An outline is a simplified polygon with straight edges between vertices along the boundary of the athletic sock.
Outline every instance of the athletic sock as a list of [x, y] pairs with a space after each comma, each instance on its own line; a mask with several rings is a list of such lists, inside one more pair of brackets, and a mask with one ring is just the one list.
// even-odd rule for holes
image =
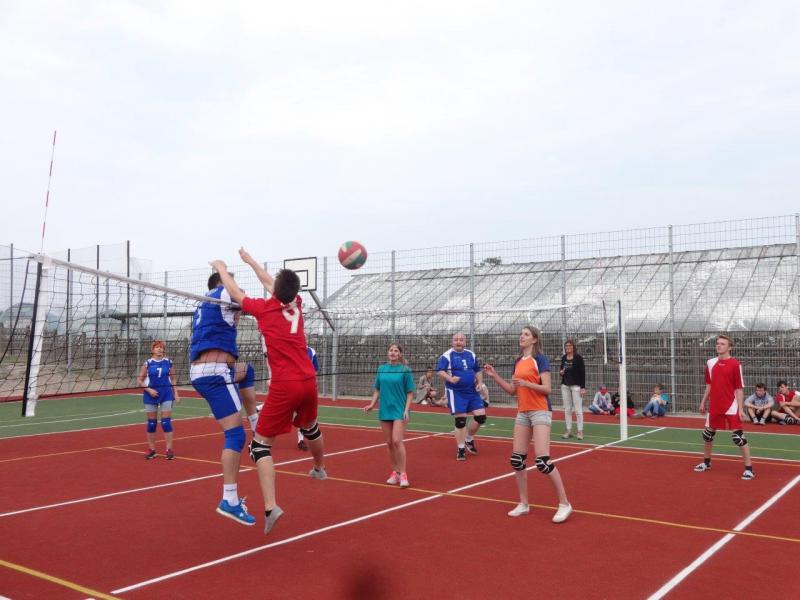
[[229, 505], [234, 506], [239, 504], [238, 489], [238, 484], [223, 484], [223, 499], [227, 501]]
[[707, 467], [710, 466], [711, 460], [710, 458], [704, 458], [704, 463]]
[[745, 471], [752, 471], [753, 469], [752, 465], [745, 465]]
[[268, 518], [271, 514], [273, 511], [273, 509], [269, 509], [271, 510], [265, 510], [265, 517]]
[[466, 436], [466, 442], [473, 442], [474, 440], [473, 436], [468, 436], [470, 435]]
[[255, 414], [249, 415], [247, 417], [252, 431], [255, 431], [258, 420], [258, 413], [253, 413]]
[[464, 449], [465, 448], [465, 444], [458, 444], [458, 448], [460, 449]]

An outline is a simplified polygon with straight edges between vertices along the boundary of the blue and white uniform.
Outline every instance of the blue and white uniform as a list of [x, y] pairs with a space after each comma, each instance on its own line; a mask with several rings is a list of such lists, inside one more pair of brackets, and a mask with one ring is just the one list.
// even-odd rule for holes
[[317, 357], [317, 354], [315, 350], [309, 346], [307, 346], [307, 353], [310, 359], [316, 373], [318, 373], [320, 369]]
[[143, 400], [144, 404], [158, 405], [167, 402], [172, 402], [174, 399], [173, 387], [169, 377], [173, 363], [171, 359], [165, 358], [158, 360], [151, 358], [146, 361], [147, 375], [147, 383], [146, 387], [153, 389], [159, 394], [155, 399], [148, 392], [143, 392]]
[[[234, 358], [238, 358], [238, 348], [236, 342], [237, 333], [235, 319], [237, 308], [212, 302], [203, 302], [195, 312], [192, 325], [192, 338], [190, 352], [190, 357], [193, 362], [206, 350], [219, 350], [231, 354]], [[205, 398], [217, 420], [239, 412], [242, 406], [237, 387], [234, 383], [230, 367], [225, 363], [198, 363], [191, 366], [190, 377], [194, 388]], [[230, 302], [231, 298], [222, 285], [206, 293], [206, 296]]]
[[483, 401], [475, 387], [476, 383], [476, 376], [481, 370], [480, 362], [472, 351], [468, 349], [458, 352], [451, 348], [440, 356], [437, 365], [437, 371], [446, 371], [449, 375], [461, 378], [454, 384], [445, 381], [445, 389], [451, 414], [466, 414], [484, 408]]

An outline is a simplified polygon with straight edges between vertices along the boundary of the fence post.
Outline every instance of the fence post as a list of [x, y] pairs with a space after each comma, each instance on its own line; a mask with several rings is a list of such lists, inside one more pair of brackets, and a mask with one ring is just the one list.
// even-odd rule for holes
[[669, 308], [670, 330], [670, 385], [672, 396], [671, 411], [675, 412], [677, 408], [676, 370], [675, 327], [675, 320], [674, 273], [674, 257], [673, 226], [669, 224], [668, 230], [669, 266]]
[[[565, 235], [561, 235], [561, 303], [566, 306], [566, 254]], [[567, 334], [566, 307], [564, 305], [561, 309], [562, 319], [562, 346], [566, 342]]]
[[[126, 359], [124, 363], [126, 368], [131, 370], [128, 362], [130, 355], [130, 284], [126, 284], [126, 315], [125, 322], [126, 330], [125, 334], [126, 339], [124, 355]], [[130, 240], [126, 240], [126, 277], [130, 278]], [[141, 319], [138, 319], [137, 326], [141, 329]]]
[[[137, 287], [137, 319], [139, 323], [139, 327], [137, 329], [136, 352], [136, 363], [137, 369], [142, 364], [141, 355], [142, 331], [142, 295], [143, 291], [141, 287]], [[139, 271], [138, 276], [139, 281], [143, 279], [143, 274]], [[165, 328], [165, 335], [160, 337], [166, 341], [167, 340], [166, 331], [166, 325]]]
[[[9, 262], [10, 268], [9, 308], [13, 307], [14, 301], [13, 291], [14, 285], [14, 245], [12, 242], [10, 245], [10, 258]], [[13, 310], [8, 314], [13, 315]]]
[[338, 327], [333, 331], [332, 350], [332, 362], [334, 366], [332, 374], [332, 400], [336, 401], [338, 397], [338, 391], [337, 370], [336, 366], [338, 363]]
[[[95, 328], [94, 335], [95, 357], [95, 371], [100, 369], [99, 327], [100, 309], [100, 278], [96, 276], [95, 297]], [[96, 269], [100, 271], [100, 245], [96, 244]]]
[[[65, 334], [67, 350], [67, 389], [70, 394], [73, 390], [72, 377], [72, 356], [71, 337], [70, 333], [71, 327], [71, 310], [72, 276], [72, 271], [67, 269], [66, 296], [66, 325]], [[71, 249], [67, 249], [67, 262], [71, 262]]]
[[475, 276], [474, 243], [469, 243], [469, 260], [470, 296], [470, 314], [468, 338], [469, 347], [476, 349], [475, 330]]
[[[329, 365], [332, 363], [328, 353], [329, 342], [328, 337], [328, 328], [326, 320], [323, 318], [322, 324], [323, 330], [322, 343], [323, 341], [321, 370], [322, 376], [322, 396], [327, 395], [328, 387], [328, 379], [330, 371]], [[327, 257], [323, 257], [323, 272], [322, 281], [323, 303], [323, 308], [327, 308], [328, 288], [327, 284], [328, 280], [328, 266]]]
[[391, 278], [390, 282], [391, 324], [391, 338], [393, 342], [395, 342], [396, 330], [396, 317], [395, 313], [396, 309], [396, 288], [395, 284], [396, 266], [396, 250], [391, 250]]
[[796, 242], [796, 249], [797, 265], [795, 279], [795, 293], [798, 304], [798, 329], [800, 332], [800, 213], [796, 213], [795, 216]]

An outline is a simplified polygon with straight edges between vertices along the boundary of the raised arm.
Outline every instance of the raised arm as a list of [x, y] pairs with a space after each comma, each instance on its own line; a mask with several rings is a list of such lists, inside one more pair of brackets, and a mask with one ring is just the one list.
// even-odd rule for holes
[[225, 289], [233, 301], [240, 305], [246, 295], [238, 286], [228, 272], [225, 262], [221, 260], [214, 260], [209, 263], [215, 270], [220, 275], [221, 281]]
[[492, 365], [487, 363], [483, 368], [484, 372], [498, 384], [508, 395], [516, 395], [516, 387], [514, 384], [507, 381], [498, 374]]
[[274, 279], [242, 246], [239, 250], [239, 254], [242, 260], [252, 268], [265, 289], [271, 294], [273, 294], [274, 286]]

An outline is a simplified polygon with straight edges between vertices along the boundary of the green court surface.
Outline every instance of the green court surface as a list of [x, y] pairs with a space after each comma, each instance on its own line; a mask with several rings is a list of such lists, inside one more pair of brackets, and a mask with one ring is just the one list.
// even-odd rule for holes
[[[140, 394], [117, 394], [100, 396], [75, 397], [41, 401], [37, 404], [35, 417], [21, 418], [21, 402], [0, 403], [0, 438], [140, 424], [144, 425], [145, 417]], [[618, 447], [701, 453], [703, 445], [698, 428], [629, 426], [628, 440], [619, 442], [619, 425], [615, 423], [586, 423], [584, 444], [588, 446], [614, 443]], [[753, 457], [800, 461], [800, 428], [786, 428], [786, 433], [747, 432]], [[320, 422], [331, 424], [377, 427], [376, 413], [365, 414], [360, 408], [320, 406]], [[441, 433], [452, 432], [452, 418], [444, 412], [412, 412], [408, 430]], [[173, 419], [210, 418], [210, 412], [204, 400], [189, 396], [173, 407]], [[487, 423], [479, 435], [510, 439], [514, 422], [513, 417], [490, 416]], [[739, 450], [732, 442], [726, 432], [719, 432], [714, 448], [715, 454], [739, 455]], [[561, 427], [554, 426], [551, 440], [560, 441]], [[573, 438], [569, 444], [582, 444]]]

